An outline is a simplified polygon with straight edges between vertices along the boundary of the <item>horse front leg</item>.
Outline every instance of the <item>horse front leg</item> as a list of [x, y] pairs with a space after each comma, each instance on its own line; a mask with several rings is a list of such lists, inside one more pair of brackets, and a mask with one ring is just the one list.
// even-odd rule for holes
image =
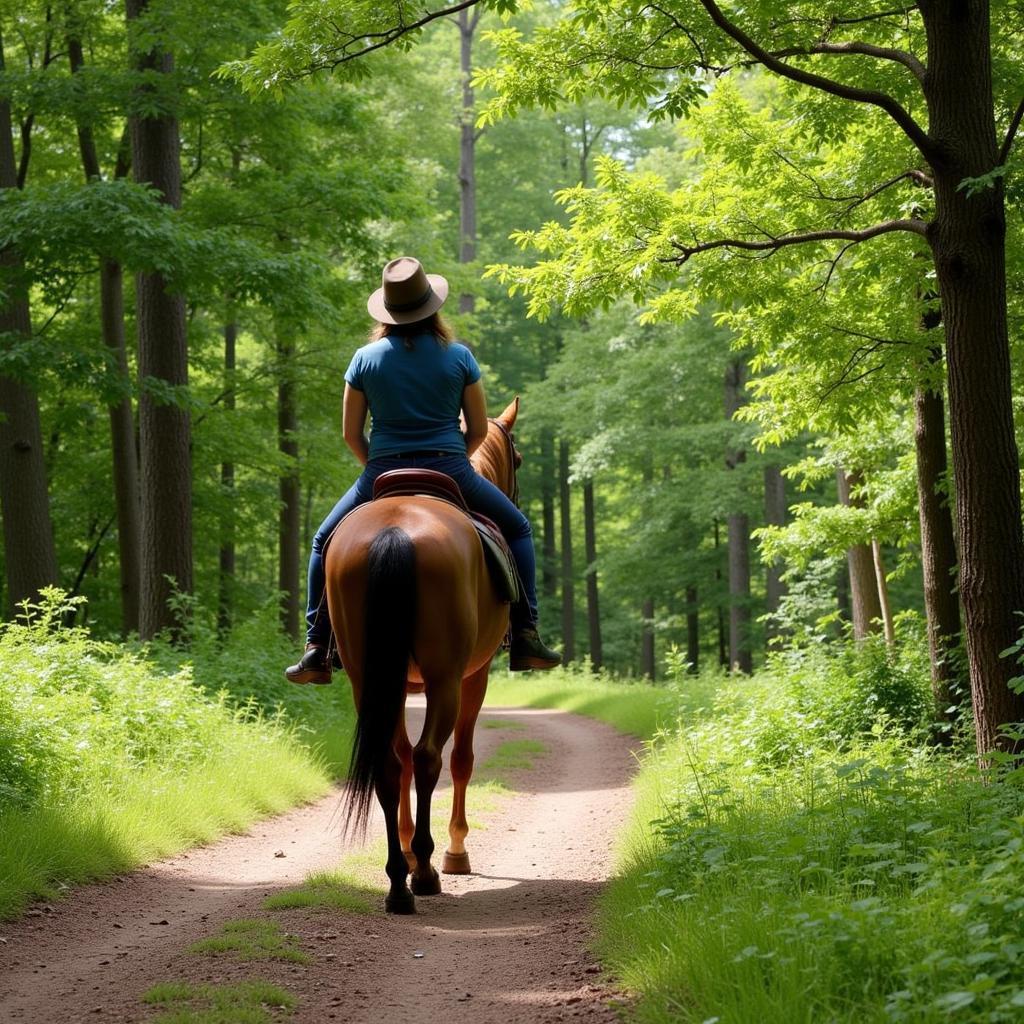
[[450, 843], [442, 862], [442, 872], [449, 874], [469, 874], [471, 870], [470, 860], [465, 848], [465, 840], [469, 830], [465, 799], [474, 764], [473, 738], [475, 727], [486, 693], [490, 663], [465, 679], [462, 685], [462, 698], [455, 733], [450, 763], [453, 783], [453, 797], [452, 812], [449, 828]]
[[430, 812], [432, 797], [441, 770], [443, 748], [452, 732], [459, 709], [461, 676], [460, 675], [427, 684], [427, 708], [423, 730], [420, 739], [413, 750], [412, 757], [417, 797], [415, 828], [412, 843], [412, 851], [416, 859], [411, 882], [413, 892], [417, 895], [435, 895], [441, 891], [440, 878], [430, 862], [435, 847], [431, 832]]
[[403, 713], [395, 738], [395, 749], [401, 763], [398, 820], [398, 830], [402, 849], [410, 871], [415, 870], [416, 860], [411, 848], [411, 843], [414, 832], [410, 793], [413, 776], [412, 750]]

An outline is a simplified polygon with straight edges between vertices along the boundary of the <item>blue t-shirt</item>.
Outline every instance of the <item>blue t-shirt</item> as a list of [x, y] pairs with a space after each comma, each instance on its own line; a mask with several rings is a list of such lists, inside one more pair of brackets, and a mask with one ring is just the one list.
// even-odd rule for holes
[[412, 349], [406, 347], [402, 338], [389, 336], [360, 348], [353, 357], [345, 376], [346, 383], [365, 394], [371, 416], [371, 428], [369, 458], [410, 451], [436, 451], [466, 453], [465, 441], [459, 422], [463, 393], [466, 386], [480, 380], [481, 370], [467, 346], [454, 342], [442, 346], [431, 333], [412, 338]]

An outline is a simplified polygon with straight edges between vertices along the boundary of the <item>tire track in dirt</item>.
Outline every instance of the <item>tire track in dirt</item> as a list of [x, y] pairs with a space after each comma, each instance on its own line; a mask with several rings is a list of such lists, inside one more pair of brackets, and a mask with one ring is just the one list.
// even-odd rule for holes
[[[374, 1024], [399, 1016], [407, 1023], [532, 1024], [584, 1018], [589, 1022], [617, 1022], [616, 995], [604, 985], [589, 949], [593, 904], [612, 868], [612, 843], [629, 813], [635, 742], [601, 723], [558, 711], [485, 708], [480, 723], [519, 723], [515, 732], [479, 727], [476, 740], [478, 766], [505, 739], [536, 739], [546, 747], [529, 768], [502, 779], [516, 793], [500, 800], [495, 811], [474, 814], [472, 782], [468, 797], [470, 818], [484, 822], [467, 840], [475, 874], [442, 877], [442, 895], [417, 898], [419, 914], [409, 917], [301, 910], [277, 911], [272, 916], [312, 956], [309, 966], [272, 962], [242, 963], [187, 954], [188, 945], [216, 933], [228, 919], [268, 916], [261, 906], [267, 895], [299, 885], [311, 870], [335, 868], [341, 856], [337, 790], [317, 803], [260, 823], [250, 831], [106, 883], [82, 887], [62, 903], [0, 928], [0, 1021], [22, 1024], [86, 1021], [143, 1022], [155, 1014], [138, 1001], [146, 988], [165, 980], [222, 983], [257, 978], [278, 984], [300, 999], [291, 1021]], [[422, 703], [410, 699], [410, 732], [417, 735]], [[448, 836], [442, 828], [434, 836], [440, 853]], [[375, 820], [369, 838], [382, 833], [382, 822]]]

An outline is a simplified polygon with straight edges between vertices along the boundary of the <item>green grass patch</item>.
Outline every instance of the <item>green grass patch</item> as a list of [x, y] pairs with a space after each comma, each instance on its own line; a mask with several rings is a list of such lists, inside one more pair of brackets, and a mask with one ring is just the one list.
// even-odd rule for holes
[[209, 956], [231, 955], [234, 959], [242, 961], [263, 960], [275, 960], [306, 964], [310, 962], [310, 957], [301, 950], [295, 937], [282, 932], [277, 922], [264, 919], [240, 919], [225, 923], [220, 934], [195, 943], [188, 948], [190, 953]]
[[54, 595], [44, 615], [32, 626], [8, 623], [0, 625], [0, 771], [0, 920], [17, 914], [33, 898], [54, 898], [69, 884], [108, 875], [248, 827], [256, 819], [320, 795], [330, 787], [331, 773], [313, 752], [295, 723], [284, 713], [267, 712], [255, 699], [237, 700], [198, 685], [189, 664], [168, 671], [123, 646], [99, 642], [80, 629], [60, 629], [61, 598]]
[[718, 683], [718, 677], [709, 675], [683, 678], [681, 682], [671, 687], [657, 686], [644, 682], [617, 680], [605, 674], [593, 674], [585, 666], [572, 666], [541, 673], [495, 673], [488, 683], [487, 706], [519, 706], [537, 708], [557, 708], [600, 720], [625, 733], [644, 739], [654, 736], [663, 723], [674, 720], [681, 706], [697, 709], [706, 704]]
[[[370, 868], [369, 858], [365, 850], [346, 858], [344, 867], [331, 871], [319, 871], [311, 874], [301, 886], [272, 895], [264, 901], [264, 908], [269, 911], [296, 909], [319, 909], [361, 914], [376, 913], [384, 888], [383, 883], [371, 884], [367, 878]], [[379, 876], [386, 853], [381, 844], [373, 844], [373, 869]]]
[[526, 727], [524, 723], [514, 720], [488, 719], [479, 724], [482, 728], [496, 730], [521, 730]]
[[767, 1024], [937, 1024], [950, 1021], [992, 1024], [1023, 1019], [1024, 999], [1024, 789], [1015, 774], [981, 776], [968, 752], [943, 751], [925, 743], [915, 702], [926, 683], [880, 647], [837, 652], [831, 664], [819, 650], [802, 662], [794, 654], [755, 678], [725, 682], [712, 708], [696, 716], [687, 713], [648, 750], [638, 782], [639, 799], [620, 873], [600, 902], [600, 955], [621, 984], [636, 993], [635, 1016], [643, 1024], [718, 1021]]
[[531, 768], [536, 757], [548, 751], [546, 745], [540, 741], [528, 739], [506, 741], [500, 744], [489, 758], [485, 760], [475, 772], [470, 784], [471, 789], [475, 783], [493, 782], [507, 788], [507, 773], [527, 770]]
[[250, 981], [228, 985], [191, 985], [186, 983], [174, 982], [157, 985], [142, 996], [143, 1002], [163, 1008], [163, 1012], [149, 1019], [149, 1024], [275, 1024], [293, 1011], [297, 1004], [295, 997], [277, 986], [261, 981]]

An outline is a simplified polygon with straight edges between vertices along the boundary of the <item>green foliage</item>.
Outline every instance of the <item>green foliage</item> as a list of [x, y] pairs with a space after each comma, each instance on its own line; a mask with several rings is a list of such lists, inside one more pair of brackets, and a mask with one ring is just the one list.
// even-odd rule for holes
[[329, 786], [329, 776], [282, 711], [265, 713], [252, 696], [233, 702], [223, 690], [213, 696], [195, 683], [190, 665], [167, 671], [117, 645], [94, 640], [84, 629], [61, 626], [72, 607], [59, 592], [50, 591], [30, 622], [0, 625], [0, 667], [6, 683], [0, 692], [0, 918], [16, 913], [30, 897], [51, 896], [66, 883], [129, 868], [137, 863], [248, 825], [254, 818], [320, 794]]
[[897, 664], [870, 644], [828, 659], [809, 654], [748, 680], [724, 684], [709, 713], [687, 714], [652, 747], [641, 773], [641, 804], [649, 813], [636, 821], [624, 874], [603, 901], [601, 949], [620, 979], [641, 994], [636, 1019], [645, 1022], [724, 1020], [873, 1022], [1008, 1021], [1018, 1018], [1024, 995], [1020, 985], [1024, 904], [1017, 896], [1024, 881], [1024, 793], [1013, 776], [982, 776], [969, 756], [928, 746], [914, 725], [925, 688], [922, 664]]
[[264, 981], [248, 981], [234, 984], [212, 985], [193, 985], [181, 982], [164, 983], [153, 987], [143, 995], [142, 1002], [165, 1009], [151, 1020], [156, 1024], [272, 1024], [285, 1018], [297, 1007], [297, 999], [284, 990]]

